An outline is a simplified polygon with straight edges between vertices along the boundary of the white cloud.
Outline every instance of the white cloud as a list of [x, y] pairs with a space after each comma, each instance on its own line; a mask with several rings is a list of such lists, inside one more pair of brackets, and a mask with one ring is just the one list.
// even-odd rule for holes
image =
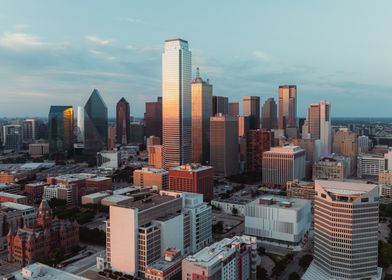
[[144, 21], [138, 18], [126, 18], [125, 20], [132, 23], [144, 23]]
[[42, 41], [36, 36], [30, 34], [22, 33], [4, 33], [0, 38], [0, 45], [7, 48], [17, 49], [20, 48], [35, 48], [44, 46], [46, 43]]
[[271, 60], [271, 58], [269, 54], [265, 52], [261, 51], [255, 51], [254, 50], [253, 55], [257, 60], [265, 62], [270, 62]]
[[29, 28], [31, 26], [28, 24], [15, 24], [14, 27], [14, 29], [16, 29], [20, 30]]
[[107, 45], [112, 43], [114, 41], [111, 39], [103, 39], [96, 36], [89, 35], [89, 36], [84, 37], [87, 38], [85, 39], [93, 43], [100, 45]]

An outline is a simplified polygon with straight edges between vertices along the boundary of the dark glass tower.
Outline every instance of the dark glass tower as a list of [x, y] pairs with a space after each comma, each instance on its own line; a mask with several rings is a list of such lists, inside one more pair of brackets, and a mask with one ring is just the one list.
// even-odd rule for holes
[[73, 107], [71, 106], [51, 106], [48, 118], [49, 153], [51, 158], [58, 157], [66, 157], [73, 152], [73, 125], [74, 120]]
[[94, 89], [84, 108], [85, 110], [84, 122], [85, 136], [85, 154], [92, 155], [96, 156], [96, 153], [106, 148], [108, 135], [108, 114], [107, 107], [102, 98], [98, 90]]
[[116, 107], [116, 142], [119, 144], [128, 144], [130, 141], [130, 107], [128, 102], [123, 98], [121, 98]]

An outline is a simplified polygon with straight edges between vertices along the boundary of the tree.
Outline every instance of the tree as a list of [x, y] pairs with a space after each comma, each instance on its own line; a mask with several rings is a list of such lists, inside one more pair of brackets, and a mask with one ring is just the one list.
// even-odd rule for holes
[[258, 247], [257, 251], [258, 251], [259, 256], [263, 256], [261, 255], [265, 254], [266, 249], [263, 247]]
[[232, 210], [232, 214], [234, 215], [238, 215], [238, 209], [235, 207], [233, 207]]
[[262, 266], [257, 266], [257, 272], [256, 270], [257, 275], [257, 279], [263, 280], [267, 280], [269, 279], [268, 274], [265, 268], [261, 267]]
[[219, 234], [223, 232], [223, 223], [222, 221], [218, 221], [217, 223], [212, 226], [212, 229], [213, 233], [217, 233]]
[[300, 276], [295, 272], [293, 272], [289, 274], [288, 280], [300, 280]]
[[308, 254], [303, 256], [299, 259], [299, 262], [298, 262], [301, 267], [304, 271], [308, 268], [313, 259], [313, 256]]

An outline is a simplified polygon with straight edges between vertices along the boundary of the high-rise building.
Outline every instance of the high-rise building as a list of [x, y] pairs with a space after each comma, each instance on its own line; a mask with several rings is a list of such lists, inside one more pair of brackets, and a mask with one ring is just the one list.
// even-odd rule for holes
[[227, 115], [229, 111], [229, 105], [228, 98], [224, 96], [213, 96], [212, 99], [212, 115], [214, 116], [218, 114]]
[[67, 156], [73, 153], [73, 138], [74, 117], [73, 110], [72, 106], [51, 106], [48, 118], [49, 144], [49, 153], [50, 157], [54, 157], [58, 155]]
[[84, 143], [85, 130], [84, 129], [84, 109], [82, 106], [78, 106], [77, 109], [77, 142], [80, 143]]
[[7, 125], [3, 126], [3, 133], [4, 145], [5, 149], [11, 149], [17, 152], [21, 150], [22, 146], [22, 142], [23, 136], [22, 127], [21, 125], [17, 125], [9, 124], [11, 125]]
[[159, 190], [166, 190], [168, 189], [169, 173], [167, 170], [148, 167], [144, 167], [141, 169], [134, 170], [133, 175], [133, 184], [137, 186], [148, 187], [156, 186]]
[[283, 147], [273, 147], [270, 151], [264, 152], [263, 156], [262, 169], [262, 182], [268, 186], [273, 187], [280, 187], [285, 186], [288, 181], [300, 180], [304, 179], [305, 175], [305, 150], [297, 146], [285, 146]]
[[113, 125], [109, 125], [108, 128], [108, 141], [107, 148], [108, 150], [112, 150], [114, 149], [116, 145], [115, 140], [116, 140], [115, 137], [115, 127]]
[[163, 145], [153, 145], [148, 147], [148, 165], [156, 168], [163, 168], [162, 146]]
[[229, 116], [231, 116], [235, 117], [239, 116], [239, 102], [230, 102], [228, 103], [229, 109]]
[[359, 136], [357, 140], [358, 146], [358, 152], [359, 154], [363, 153], [367, 153], [369, 151], [370, 145], [370, 140], [368, 136], [362, 135], [363, 136]]
[[315, 234], [314, 245], [314, 260], [309, 267], [302, 279], [306, 280], [315, 279], [381, 279], [382, 269], [378, 267], [378, 241], [379, 203], [379, 191], [376, 185], [363, 183], [335, 181], [316, 180], [315, 184], [314, 221]]
[[333, 139], [333, 153], [341, 155], [356, 157], [358, 152], [357, 143], [357, 134], [353, 132], [343, 128], [335, 132]]
[[108, 114], [107, 107], [102, 98], [98, 90], [94, 89], [87, 102], [84, 108], [85, 114], [84, 118], [85, 140], [85, 152], [95, 157], [96, 153], [107, 148], [108, 138]]
[[27, 119], [22, 122], [23, 140], [23, 141], [28, 143], [32, 143], [37, 140], [38, 140], [38, 120], [36, 119]]
[[130, 143], [135, 144], [141, 144], [145, 143], [144, 134], [145, 136], [145, 130], [144, 132], [145, 127], [142, 123], [136, 122], [132, 122], [130, 125]]
[[121, 161], [119, 151], [115, 150], [109, 150], [105, 151], [102, 151], [97, 153], [97, 167], [100, 169], [109, 169], [114, 170], [118, 169], [121, 163]]
[[322, 156], [328, 156], [331, 154], [332, 142], [331, 117], [330, 111], [331, 107], [330, 103], [326, 101], [322, 101], [317, 104], [312, 104], [309, 106], [308, 113], [307, 122], [304, 124], [306, 133], [303, 133], [303, 138], [315, 139], [320, 139]]
[[260, 97], [258, 96], [244, 96], [243, 99], [243, 114], [244, 116], [248, 116], [250, 121], [250, 129], [259, 129], [260, 127]]
[[283, 85], [279, 86], [278, 95], [279, 98], [278, 103], [279, 108], [278, 109], [278, 129], [286, 129], [286, 127], [296, 127], [297, 111], [297, 89], [296, 85]]
[[207, 164], [209, 161], [209, 155], [210, 123], [210, 118], [212, 114], [212, 86], [208, 81], [203, 81], [199, 73], [199, 68], [197, 68], [197, 72], [196, 77], [192, 82], [192, 162], [196, 163]]
[[161, 143], [161, 139], [159, 137], [155, 136], [151, 136], [146, 139], [146, 143], [147, 151], [149, 147], [155, 145], [160, 145]]
[[218, 115], [210, 118], [210, 165], [213, 166], [215, 174], [222, 175], [226, 177], [237, 174], [239, 171], [239, 158], [238, 135], [238, 118], [225, 115]]
[[214, 172], [212, 166], [203, 166], [199, 164], [189, 164], [171, 168], [169, 171], [169, 190], [176, 191], [184, 192], [201, 193], [206, 201], [211, 201], [213, 198], [213, 178]]
[[155, 136], [156, 136], [162, 139], [162, 98], [158, 96], [157, 101], [153, 102], [146, 102], [145, 107], [144, 121], [146, 137]]
[[162, 80], [163, 102], [162, 110], [163, 112], [163, 157], [164, 167], [168, 168], [188, 163], [190, 163], [192, 154], [191, 147], [191, 53], [189, 50], [187, 41], [180, 39], [165, 40], [165, 47], [162, 59]]
[[257, 130], [249, 130], [247, 136], [247, 151], [246, 164], [246, 168], [248, 172], [260, 172], [262, 168], [263, 153], [270, 150], [273, 145], [274, 139], [274, 132], [259, 129]]
[[278, 127], [277, 114], [277, 105], [274, 99], [275, 98], [268, 98], [264, 103], [262, 107], [262, 128], [268, 130], [275, 129]]
[[116, 143], [125, 145], [129, 143], [130, 141], [130, 108], [129, 103], [124, 99], [126, 98], [121, 98], [118, 102], [116, 106]]

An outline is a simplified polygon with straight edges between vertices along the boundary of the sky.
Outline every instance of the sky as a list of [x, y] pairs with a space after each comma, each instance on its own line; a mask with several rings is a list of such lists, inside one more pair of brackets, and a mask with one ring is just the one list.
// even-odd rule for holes
[[115, 104], [123, 96], [129, 101], [132, 115], [142, 118], [146, 101], [155, 101], [161, 94], [161, 62], [164, 40], [178, 37], [187, 40], [192, 54], [193, 74], [198, 66], [203, 79], [209, 78], [213, 86], [213, 94], [228, 96], [230, 101], [240, 101], [244, 95], [258, 95], [263, 102], [269, 97], [276, 97], [279, 84], [296, 84], [298, 91], [298, 115], [305, 116], [308, 105], [325, 99], [332, 103], [332, 117], [392, 117], [392, 16], [392, 0], [331, 0], [325, 1], [303, 0], [186, 1], [182, 0], [151, 1], [121, 0], [24, 0], [0, 1], [0, 117], [47, 116], [50, 105], [63, 105], [84, 106], [94, 87], [99, 90], [108, 107], [110, 117], [115, 116]]

